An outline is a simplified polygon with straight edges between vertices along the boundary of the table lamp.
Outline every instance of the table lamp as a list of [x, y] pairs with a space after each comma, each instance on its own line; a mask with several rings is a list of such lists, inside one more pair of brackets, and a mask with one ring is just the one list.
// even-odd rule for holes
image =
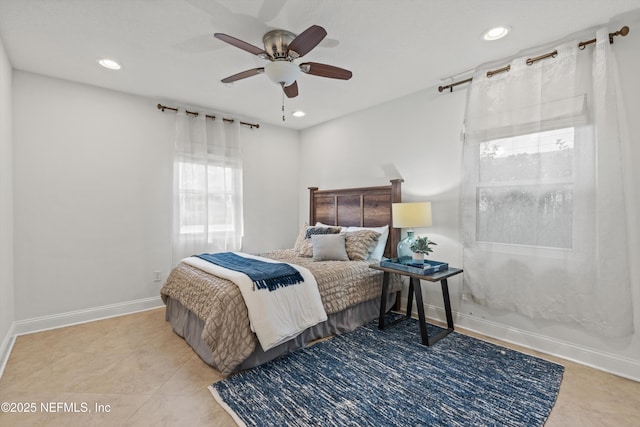
[[393, 228], [403, 228], [407, 229], [407, 236], [398, 243], [397, 250], [397, 256], [399, 260], [412, 258], [411, 245], [415, 239], [413, 228], [432, 226], [431, 202], [410, 202], [408, 203], [392, 203]]

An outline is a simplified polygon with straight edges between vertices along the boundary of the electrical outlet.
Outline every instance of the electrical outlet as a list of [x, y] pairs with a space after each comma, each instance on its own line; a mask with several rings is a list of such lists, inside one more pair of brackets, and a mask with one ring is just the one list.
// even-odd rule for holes
[[161, 280], [161, 272], [159, 271], [154, 271], [154, 282], [160, 282]]

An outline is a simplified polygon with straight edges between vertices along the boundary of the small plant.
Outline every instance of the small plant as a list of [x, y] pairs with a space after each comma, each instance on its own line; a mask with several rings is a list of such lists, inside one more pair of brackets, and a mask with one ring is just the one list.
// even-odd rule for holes
[[429, 246], [438, 244], [428, 239], [428, 237], [417, 237], [413, 242], [410, 247], [411, 251], [415, 253], [430, 254], [428, 253], [433, 252], [433, 249]]

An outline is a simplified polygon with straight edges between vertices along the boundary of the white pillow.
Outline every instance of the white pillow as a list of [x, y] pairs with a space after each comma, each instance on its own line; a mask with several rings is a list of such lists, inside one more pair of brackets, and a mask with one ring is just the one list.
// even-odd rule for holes
[[[316, 222], [315, 226], [318, 227], [328, 227], [332, 228], [335, 227], [339, 227], [341, 226], [330, 225], [319, 222]], [[348, 227], [342, 227], [342, 233], [346, 232], [346, 228]]]
[[386, 225], [382, 227], [347, 227], [343, 227], [342, 231], [350, 232], [360, 230], [372, 230], [377, 232], [381, 234], [375, 247], [371, 252], [368, 259], [380, 261], [383, 257], [386, 244], [389, 234], [389, 227], [390, 226]]

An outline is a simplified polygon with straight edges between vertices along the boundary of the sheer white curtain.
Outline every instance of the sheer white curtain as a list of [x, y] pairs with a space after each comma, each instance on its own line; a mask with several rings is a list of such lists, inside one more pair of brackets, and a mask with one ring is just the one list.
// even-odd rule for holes
[[185, 257], [201, 253], [240, 250], [243, 230], [242, 201], [242, 168], [239, 125], [239, 120], [228, 123], [219, 118], [212, 120], [206, 118], [202, 111], [196, 116], [188, 114], [180, 108], [176, 116], [176, 134], [174, 147], [173, 226], [173, 261], [174, 265]]
[[557, 56], [526, 65], [527, 56], [515, 58], [510, 64], [510, 71], [486, 77], [490, 66], [477, 70], [469, 90], [465, 120], [464, 175], [461, 191], [461, 211], [465, 293], [475, 302], [493, 308], [519, 312], [532, 318], [579, 324], [593, 333], [604, 336], [626, 336], [633, 332], [628, 251], [626, 220], [624, 178], [621, 160], [620, 115], [616, 98], [616, 68], [607, 28], [597, 31], [597, 44], [578, 50], [579, 39], [543, 48], [534, 56], [557, 49]]

